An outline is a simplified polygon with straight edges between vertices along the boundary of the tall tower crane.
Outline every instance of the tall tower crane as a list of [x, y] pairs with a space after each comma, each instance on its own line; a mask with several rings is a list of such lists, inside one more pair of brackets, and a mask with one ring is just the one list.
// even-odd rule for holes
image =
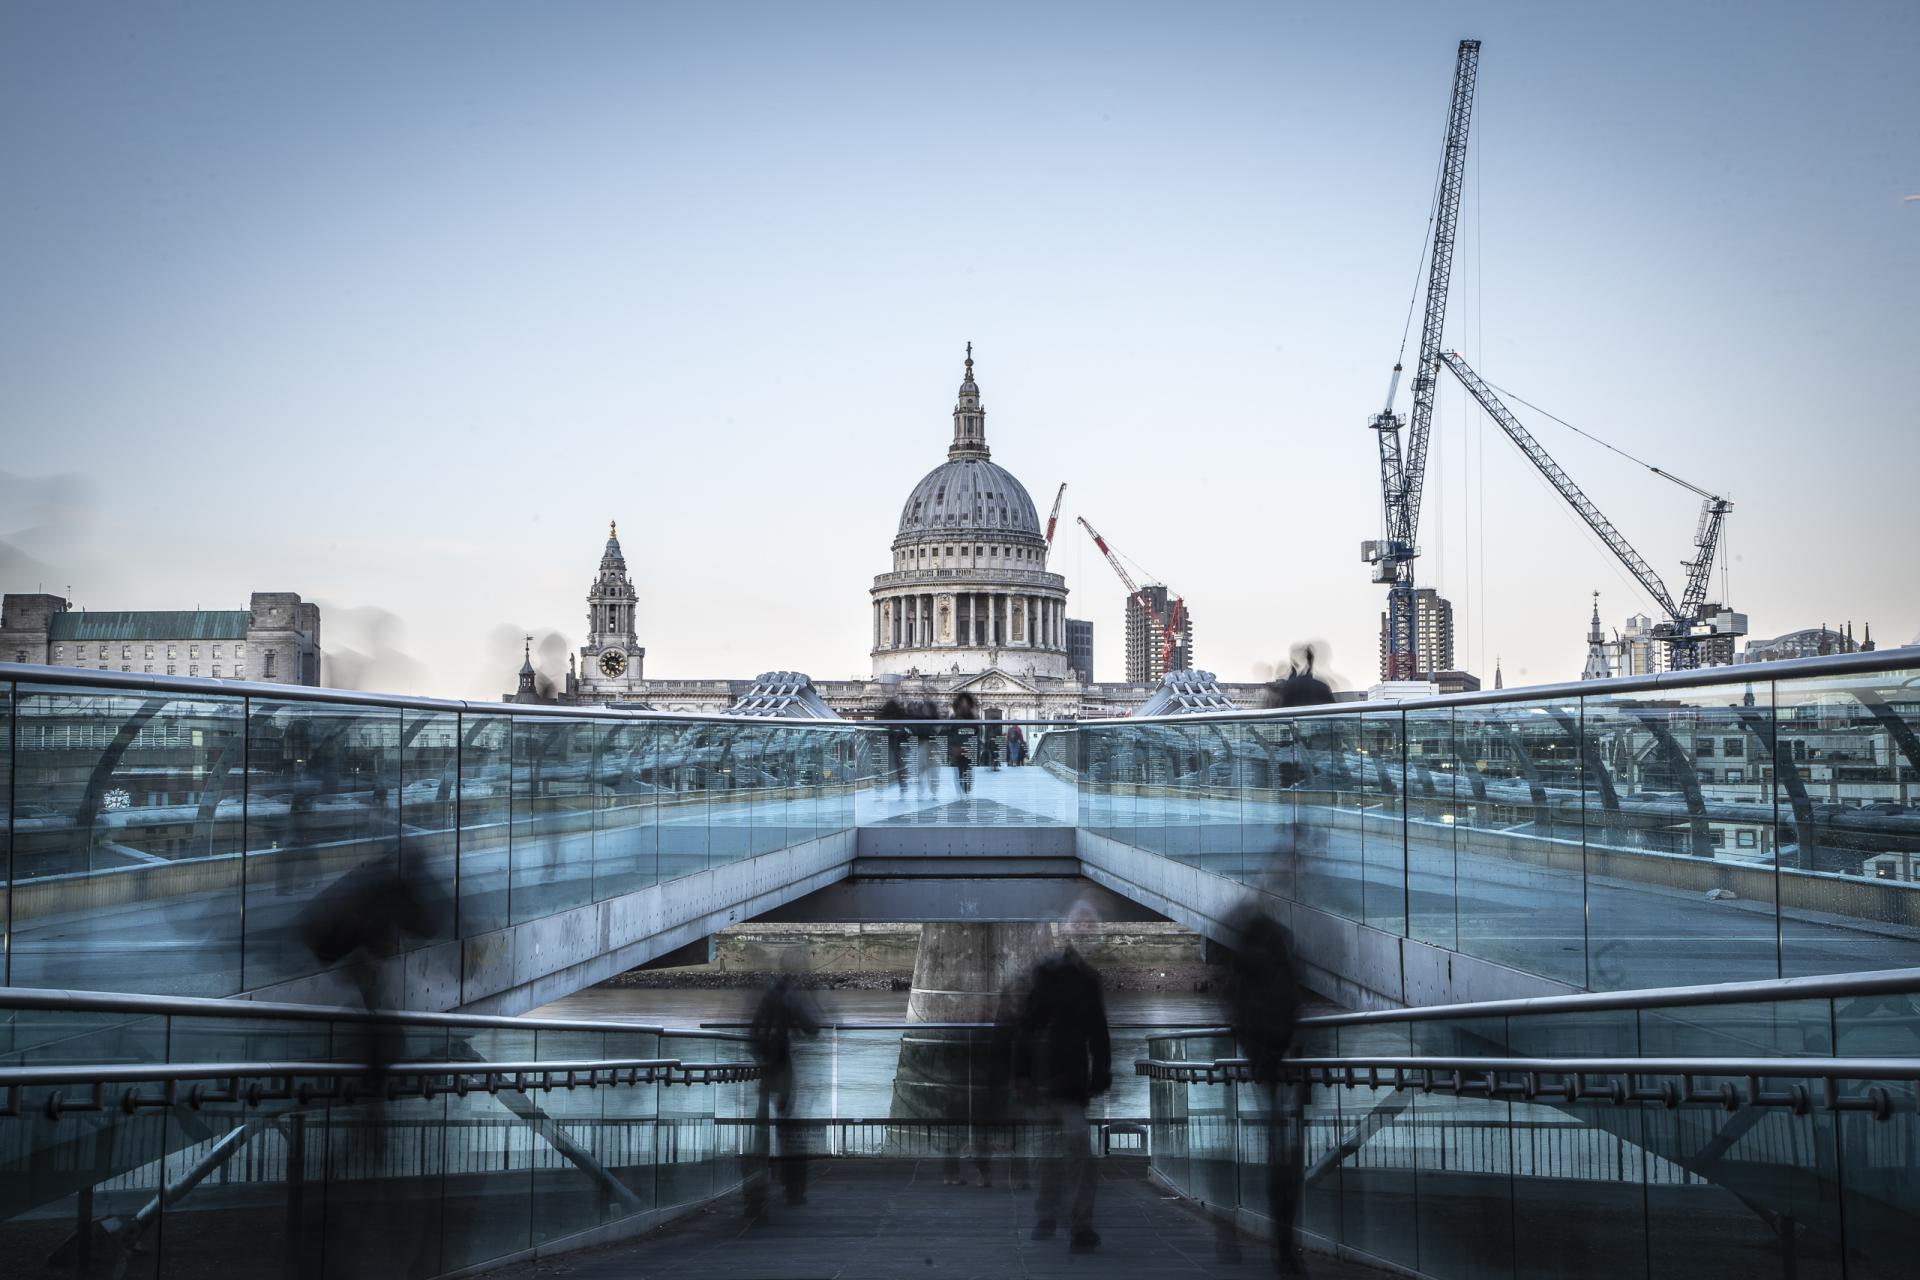
[[1064, 496], [1067, 486], [1067, 482], [1062, 482], [1059, 487], [1046, 524], [1045, 533], [1046, 544], [1050, 548], [1054, 535]]
[[1468, 39], [1459, 43], [1439, 185], [1436, 191], [1421, 348], [1414, 371], [1411, 422], [1403, 455], [1401, 432], [1404, 422], [1392, 409], [1403, 367], [1395, 366], [1385, 409], [1368, 423], [1377, 434], [1381, 472], [1383, 539], [1362, 542], [1362, 559], [1374, 566], [1373, 582], [1389, 584], [1386, 679], [1415, 679], [1422, 669], [1416, 649], [1414, 562], [1424, 473], [1439, 370], [1440, 346], [1446, 309], [1472, 105], [1481, 41]]
[[1149, 622], [1152, 636], [1158, 639], [1160, 650], [1160, 671], [1164, 674], [1174, 669], [1174, 658], [1179, 646], [1178, 637], [1185, 628], [1184, 599], [1175, 595], [1169, 599], [1168, 616], [1164, 618], [1155, 608], [1149, 596], [1136, 583], [1104, 539], [1083, 517], [1075, 517], [1085, 529]]
[[1674, 669], [1698, 668], [1700, 646], [1713, 637], [1739, 635], [1743, 631], [1719, 629], [1697, 616], [1706, 597], [1720, 533], [1731, 503], [1655, 466], [1648, 469], [1702, 497], [1703, 503], [1695, 534], [1693, 559], [1683, 563], [1688, 576], [1677, 603], [1662, 579], [1509, 410], [1501, 399], [1456, 351], [1442, 354], [1442, 362], [1636, 579], [1665, 613], [1666, 620], [1654, 626], [1654, 638], [1667, 644]]

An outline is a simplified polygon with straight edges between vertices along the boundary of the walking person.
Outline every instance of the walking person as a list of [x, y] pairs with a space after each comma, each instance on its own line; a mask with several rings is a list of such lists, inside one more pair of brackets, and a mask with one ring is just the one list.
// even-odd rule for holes
[[1032, 1239], [1044, 1241], [1056, 1233], [1063, 1200], [1069, 1200], [1070, 1250], [1083, 1253], [1099, 1247], [1100, 1237], [1093, 1227], [1097, 1173], [1092, 1154], [1087, 1110], [1090, 1100], [1111, 1088], [1111, 1045], [1100, 976], [1077, 952], [1073, 936], [1092, 922], [1093, 912], [1084, 904], [1077, 904], [1065, 925], [1062, 950], [1035, 968], [1020, 1030], [1030, 1055], [1035, 1091], [1049, 1123], [1051, 1142], [1042, 1168]]
[[954, 727], [949, 732], [949, 759], [956, 769], [957, 783], [962, 793], [970, 793], [973, 785], [973, 764], [971, 748], [979, 732], [979, 712], [977, 700], [971, 692], [963, 690], [954, 696], [951, 706]]
[[[1229, 952], [1224, 988], [1229, 1019], [1252, 1082], [1263, 1100], [1268, 1153], [1267, 1188], [1273, 1265], [1276, 1275], [1304, 1276], [1295, 1234], [1302, 1176], [1296, 1089], [1284, 1083], [1284, 1059], [1292, 1044], [1302, 1002], [1290, 931], [1254, 902], [1247, 903], [1228, 923], [1236, 943]], [[1239, 1261], [1239, 1249], [1231, 1221], [1218, 1219], [1217, 1253], [1223, 1262]]]
[[1026, 739], [1022, 728], [1018, 723], [1008, 726], [1006, 733], [1007, 757], [1009, 767], [1019, 767], [1026, 761]]
[[[764, 1214], [773, 1164], [778, 1166], [786, 1204], [799, 1205], [806, 1201], [807, 1166], [799, 1129], [794, 1120], [795, 1096], [792, 1044], [793, 1034], [816, 1035], [821, 1027], [812, 1002], [788, 973], [781, 973], [760, 999], [748, 1031], [750, 1050], [761, 1071], [759, 1098], [743, 1187], [746, 1212], [751, 1220]], [[773, 1157], [773, 1125], [778, 1128], [779, 1156]]]
[[905, 800], [908, 790], [906, 754], [909, 732], [901, 722], [908, 718], [908, 713], [899, 698], [889, 697], [876, 714], [876, 719], [887, 723], [886, 736], [890, 774], [897, 784], [899, 797]]

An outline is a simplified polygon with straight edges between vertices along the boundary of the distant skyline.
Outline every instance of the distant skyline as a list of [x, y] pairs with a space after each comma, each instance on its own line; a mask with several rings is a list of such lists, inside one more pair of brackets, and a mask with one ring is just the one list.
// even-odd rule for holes
[[[0, 141], [12, 196], [0, 210], [0, 589], [64, 591], [88, 608], [243, 607], [249, 590], [291, 590], [323, 603], [334, 673], [363, 687], [489, 699], [511, 688], [525, 632], [576, 648], [608, 519], [620, 521], [651, 677], [740, 677], [783, 667], [834, 680], [868, 673], [869, 597], [909, 489], [944, 457], [964, 343], [975, 347], [993, 458], [1023, 480], [1040, 511], [1069, 482], [1053, 563], [1096, 632], [1096, 676], [1124, 673], [1124, 594], [1072, 518], [1079, 514], [1193, 605], [1197, 663], [1229, 681], [1256, 678], [1296, 640], [1322, 636], [1349, 684], [1371, 684], [1383, 597], [1357, 552], [1380, 525], [1372, 432], [1408, 314], [1458, 38], [1484, 40], [1447, 337], [1494, 384], [1732, 501], [1726, 593], [1760, 636], [1851, 620], [1888, 646], [1920, 635], [1912, 479], [1920, 470], [1912, 353], [1920, 348], [1920, 9], [1866, 5], [1397, 6], [1293, 12], [1269, 5], [876, 7], [170, 6], [0, 10]], [[1608, 628], [1654, 606], [1503, 437], [1443, 379], [1422, 521], [1419, 578], [1455, 602], [1458, 658], [1491, 685], [1496, 656], [1510, 685], [1577, 678], [1594, 589]], [[1698, 500], [1535, 414], [1526, 423], [1674, 587]]]

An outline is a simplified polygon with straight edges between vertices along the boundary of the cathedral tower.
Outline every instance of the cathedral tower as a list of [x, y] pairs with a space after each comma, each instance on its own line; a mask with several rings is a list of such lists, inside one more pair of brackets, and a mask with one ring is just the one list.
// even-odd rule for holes
[[587, 640], [580, 650], [580, 692], [588, 700], [639, 696], [645, 652], [637, 643], [636, 602], [637, 594], [631, 582], [617, 534], [617, 524], [612, 523], [597, 575], [589, 590]]

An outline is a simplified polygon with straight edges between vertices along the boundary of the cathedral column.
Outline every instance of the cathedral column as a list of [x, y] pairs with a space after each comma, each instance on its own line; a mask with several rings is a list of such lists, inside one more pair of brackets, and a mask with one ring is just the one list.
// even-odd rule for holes
[[988, 609], [987, 615], [988, 619], [987, 639], [988, 647], [993, 647], [997, 642], [996, 632], [997, 622], [998, 603], [999, 597], [994, 592], [987, 595]]

